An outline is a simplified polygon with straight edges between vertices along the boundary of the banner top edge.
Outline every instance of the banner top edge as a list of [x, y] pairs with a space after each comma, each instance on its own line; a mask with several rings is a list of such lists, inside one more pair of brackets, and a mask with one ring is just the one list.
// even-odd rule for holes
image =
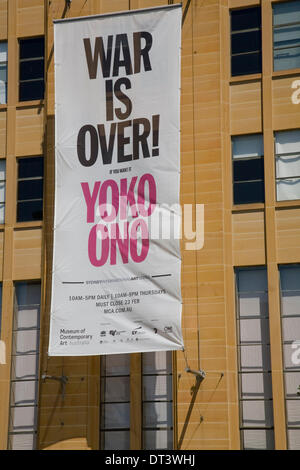
[[54, 24], [78, 21], [84, 21], [89, 19], [104, 18], [115, 16], [126, 15], [153, 11], [171, 9], [178, 8], [182, 8], [182, 3], [180, 2], [181, 3], [177, 3], [170, 5], [166, 5], [154, 7], [144, 8], [143, 9], [127, 10], [115, 12], [100, 14], [86, 16], [69, 18], [59, 19], [54, 19], [53, 22]]

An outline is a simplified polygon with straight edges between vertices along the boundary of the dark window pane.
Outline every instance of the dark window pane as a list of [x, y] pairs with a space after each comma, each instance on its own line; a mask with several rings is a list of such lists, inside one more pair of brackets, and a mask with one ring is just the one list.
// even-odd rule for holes
[[262, 158], [257, 158], [259, 159], [243, 160], [234, 161], [234, 182], [243, 181], [256, 180], [260, 180], [264, 178], [264, 167]]
[[17, 221], [19, 222], [37, 220], [42, 220], [43, 214], [43, 201], [41, 200], [39, 201], [33, 201], [19, 202], [17, 206]]
[[[17, 302], [19, 307], [24, 306], [32, 307], [32, 310], [36, 312], [37, 316], [36, 323], [34, 319], [35, 326], [39, 326], [39, 308], [36, 308], [39, 306], [41, 299], [41, 295], [40, 282], [33, 282], [21, 281], [16, 284], [16, 296]], [[16, 324], [20, 325], [24, 325], [23, 324], [18, 316]], [[26, 314], [27, 316], [27, 311]]]
[[31, 81], [20, 83], [19, 97], [19, 101], [26, 101], [30, 100], [43, 99], [44, 95], [44, 80], [40, 80], [36, 81]]
[[33, 60], [22, 62], [20, 64], [20, 80], [25, 80], [36, 79], [38, 78], [43, 79], [44, 75], [44, 59], [40, 59], [38, 60]]
[[[232, 76], [257, 73], [261, 73], [261, 13], [259, 7], [231, 11], [231, 51], [232, 55], [231, 62], [231, 69]], [[234, 54], [248, 53], [252, 54], [238, 55]], [[232, 33], [239, 31], [239, 33], [234, 34]], [[255, 29], [257, 31], [249, 31]]]
[[43, 181], [42, 179], [38, 179], [36, 180], [29, 180], [19, 181], [18, 186], [18, 200], [39, 199], [43, 197]]
[[261, 51], [256, 53], [251, 53], [242, 55], [232, 56], [231, 61], [232, 72], [232, 76], [235, 76], [248, 74], [261, 73]]
[[34, 177], [43, 176], [43, 157], [33, 157], [31, 158], [23, 158], [18, 160], [18, 179]]
[[264, 202], [264, 181], [256, 181], [254, 182], [250, 182], [234, 183], [234, 204], [240, 204], [253, 203]]
[[235, 31], [239, 30], [250, 29], [261, 26], [261, 12], [259, 7], [254, 7], [256, 8], [251, 8], [236, 10], [231, 11], [231, 31]]
[[26, 39], [20, 40], [20, 59], [24, 59], [38, 57], [44, 57], [44, 37], [40, 37], [36, 38]]
[[261, 49], [261, 31], [253, 31], [249, 32], [240, 33], [232, 35], [231, 40], [231, 53], [233, 54], [245, 52], [260, 51]]

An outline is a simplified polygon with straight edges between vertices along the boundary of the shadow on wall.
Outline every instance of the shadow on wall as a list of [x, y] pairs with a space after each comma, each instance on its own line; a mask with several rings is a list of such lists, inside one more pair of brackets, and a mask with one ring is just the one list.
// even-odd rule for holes
[[88, 446], [87, 439], [83, 437], [82, 438], [78, 437], [79, 438], [74, 438], [63, 440], [65, 441], [60, 441], [56, 443], [44, 448], [43, 450], [93, 450]]
[[[88, 441], [88, 437], [91, 432], [89, 420], [91, 415], [91, 407], [88, 407], [90, 386], [91, 380], [88, 376], [88, 362], [87, 358], [58, 358], [54, 357], [48, 359], [47, 374], [47, 378], [41, 378], [40, 385], [39, 416], [38, 434], [39, 438], [38, 448], [45, 450], [56, 450], [60, 449], [69, 450], [75, 449], [84, 450], [92, 449], [92, 445]], [[67, 381], [60, 381], [61, 376]], [[96, 410], [92, 410], [94, 415]]]

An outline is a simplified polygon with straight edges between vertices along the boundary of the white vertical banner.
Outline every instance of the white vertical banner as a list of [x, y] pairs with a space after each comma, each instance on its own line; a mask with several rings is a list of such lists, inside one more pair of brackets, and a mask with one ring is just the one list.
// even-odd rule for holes
[[55, 212], [49, 356], [73, 356], [172, 350], [183, 349], [181, 326], [181, 273], [180, 240], [181, 214], [179, 203], [180, 181], [180, 87], [181, 5], [105, 15], [55, 21], [54, 26], [55, 87]]

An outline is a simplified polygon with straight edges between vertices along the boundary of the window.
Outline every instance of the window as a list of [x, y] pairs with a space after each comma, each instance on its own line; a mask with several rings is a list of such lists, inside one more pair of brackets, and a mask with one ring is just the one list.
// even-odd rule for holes
[[15, 286], [15, 295], [12, 352], [11, 377], [10, 410], [10, 416], [8, 442], [8, 449], [19, 450], [32, 450], [36, 449], [37, 417], [39, 354], [40, 302], [41, 290], [40, 283], [28, 282], [18, 282]]
[[231, 11], [231, 72], [232, 76], [236, 76], [250, 74], [261, 73], [262, 68], [261, 61], [261, 12], [259, 7], [257, 7]]
[[19, 82], [19, 101], [24, 101], [40, 99], [44, 98], [44, 37], [37, 37], [39, 38], [24, 39], [20, 40], [19, 44], [20, 50], [20, 59]]
[[300, 130], [293, 130], [291, 131], [283, 131], [275, 133], [275, 147], [276, 169], [276, 183], [277, 201], [300, 199]]
[[279, 267], [280, 273], [281, 308], [283, 346], [284, 374], [287, 423], [288, 444], [288, 448], [292, 450], [300, 450], [300, 395], [298, 394], [300, 390], [300, 265], [292, 265], [288, 266], [283, 266]]
[[43, 216], [43, 157], [31, 157], [29, 158], [22, 158], [18, 159], [18, 180], [17, 215], [17, 221], [20, 222], [26, 221], [41, 220]]
[[110, 355], [101, 357], [101, 379], [100, 384], [101, 394], [100, 417], [100, 441], [101, 439], [100, 449], [105, 450], [126, 450], [130, 449], [130, 354], [123, 354], [121, 355]]
[[169, 350], [168, 352], [162, 352], [144, 353], [142, 356], [142, 387], [143, 429], [143, 449], [173, 449], [173, 428], [172, 397], [172, 354]]
[[232, 137], [233, 176], [233, 194], [234, 204], [240, 204], [264, 202], [264, 172], [263, 149], [263, 136], [260, 134], [255, 134], [251, 135], [245, 135]]
[[246, 449], [274, 449], [273, 415], [272, 386], [271, 376], [268, 303], [267, 272], [265, 268], [238, 268], [236, 272], [237, 312], [239, 368], [240, 423], [242, 447]]
[[7, 42], [0, 42], [0, 104], [3, 104], [7, 103]]
[[4, 159], [0, 159], [0, 224], [4, 224], [5, 220], [5, 191], [6, 171], [6, 162]]
[[300, 67], [300, 1], [278, 3], [273, 4], [273, 43], [274, 65], [274, 70], [286, 70]]

